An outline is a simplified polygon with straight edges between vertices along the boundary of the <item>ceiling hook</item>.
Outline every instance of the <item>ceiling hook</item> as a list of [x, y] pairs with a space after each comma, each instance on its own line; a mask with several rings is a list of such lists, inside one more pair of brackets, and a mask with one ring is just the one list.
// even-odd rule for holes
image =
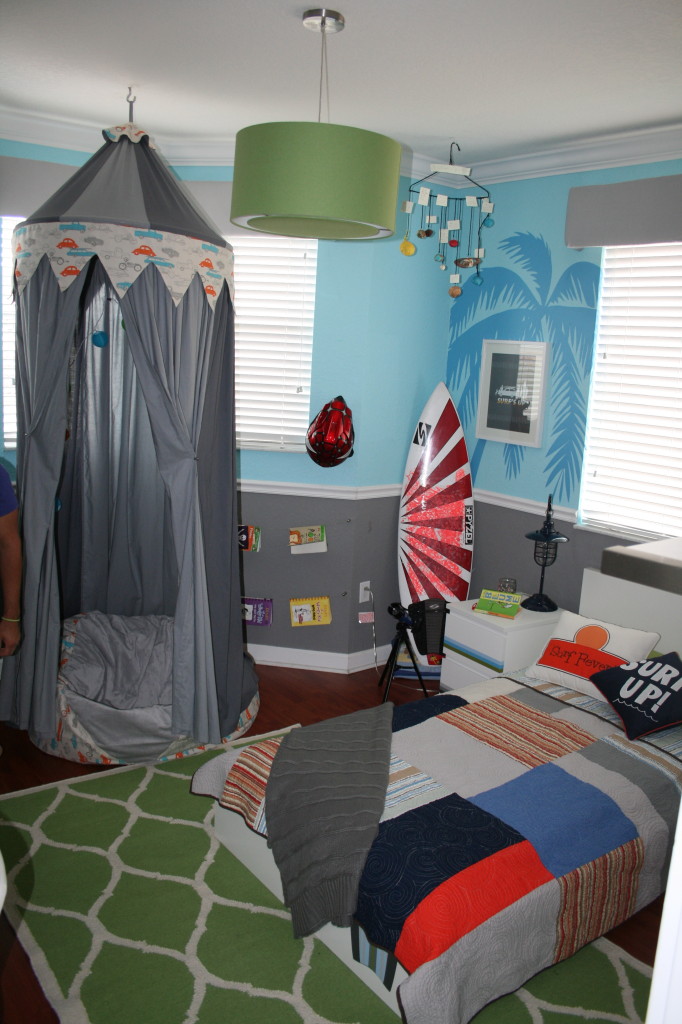
[[129, 122], [132, 123], [134, 122], [134, 117], [133, 113], [134, 107], [137, 97], [132, 95], [132, 86], [129, 86], [128, 93], [126, 99], [128, 103], [129, 107]]

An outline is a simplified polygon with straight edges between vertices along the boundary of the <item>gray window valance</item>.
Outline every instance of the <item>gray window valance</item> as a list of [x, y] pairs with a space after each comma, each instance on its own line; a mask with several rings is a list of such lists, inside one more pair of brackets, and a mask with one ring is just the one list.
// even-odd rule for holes
[[573, 248], [583, 248], [592, 246], [649, 244], [682, 241], [682, 175], [674, 175], [609, 184], [571, 188], [569, 192], [565, 232], [566, 246]]

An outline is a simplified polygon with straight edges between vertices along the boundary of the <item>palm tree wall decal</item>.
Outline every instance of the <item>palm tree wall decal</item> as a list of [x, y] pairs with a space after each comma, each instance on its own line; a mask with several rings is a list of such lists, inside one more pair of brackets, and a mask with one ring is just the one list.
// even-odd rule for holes
[[[447, 366], [447, 383], [456, 400], [465, 429], [476, 421], [482, 341], [488, 339], [551, 342], [551, 377], [546, 401], [552, 410], [551, 431], [545, 450], [544, 479], [541, 494], [551, 491], [557, 500], [570, 500], [579, 483], [582, 463], [600, 271], [598, 266], [585, 260], [578, 260], [564, 270], [554, 284], [551, 249], [541, 236], [519, 232], [502, 241], [498, 247], [519, 267], [518, 272], [506, 267], [487, 267], [483, 273], [484, 283], [481, 288], [466, 288], [452, 306]], [[521, 471], [526, 450], [522, 445], [506, 444], [503, 449], [506, 479], [516, 478]], [[470, 461], [474, 481], [488, 442], [477, 438]]]

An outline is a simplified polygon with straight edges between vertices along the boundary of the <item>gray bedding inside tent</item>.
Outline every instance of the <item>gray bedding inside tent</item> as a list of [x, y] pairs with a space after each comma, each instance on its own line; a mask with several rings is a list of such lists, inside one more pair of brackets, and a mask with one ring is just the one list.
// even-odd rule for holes
[[86, 727], [94, 743], [103, 753], [116, 752], [116, 758], [133, 762], [149, 760], [162, 755], [176, 739], [171, 730], [172, 695], [173, 617], [159, 615], [139, 616], [108, 615], [95, 611], [65, 620], [63, 657], [60, 672], [62, 695], [70, 710]]

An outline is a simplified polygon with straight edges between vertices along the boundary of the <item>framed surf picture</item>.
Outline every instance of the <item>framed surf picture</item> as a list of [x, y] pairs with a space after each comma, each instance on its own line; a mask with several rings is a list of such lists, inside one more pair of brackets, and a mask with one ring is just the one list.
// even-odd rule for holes
[[549, 345], [545, 342], [483, 340], [476, 433], [478, 438], [534, 447], [541, 447], [546, 385], [549, 367]]

